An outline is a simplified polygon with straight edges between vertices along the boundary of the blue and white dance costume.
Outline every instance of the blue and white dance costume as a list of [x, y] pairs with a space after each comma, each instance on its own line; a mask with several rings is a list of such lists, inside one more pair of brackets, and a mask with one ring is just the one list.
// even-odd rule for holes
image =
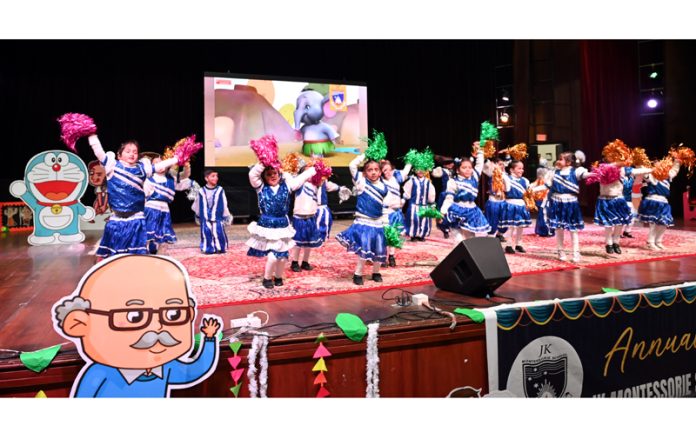
[[148, 246], [150, 253], [156, 253], [158, 244], [176, 242], [176, 235], [173, 229], [169, 207], [169, 203], [173, 202], [176, 191], [182, 191], [191, 187], [192, 183], [189, 178], [190, 172], [190, 167], [186, 167], [177, 183], [174, 176], [167, 174], [156, 173], [147, 179], [144, 186], [146, 198], [145, 207], [144, 211], [146, 224]]
[[487, 175], [487, 189], [488, 197], [484, 207], [484, 214], [491, 228], [491, 230], [487, 233], [490, 235], [503, 235], [507, 232], [507, 228], [499, 224], [503, 209], [505, 206], [505, 200], [503, 196], [494, 192], [492, 188], [493, 179], [492, 179], [494, 167], [498, 165], [488, 161], [484, 165], [483, 173]]
[[680, 162], [676, 159], [673, 165], [669, 172], [668, 177], [663, 181], [657, 180], [651, 173], [644, 178], [646, 185], [646, 195], [641, 201], [638, 211], [638, 220], [649, 224], [649, 231], [647, 243], [649, 249], [654, 250], [663, 249], [662, 240], [667, 227], [673, 226], [674, 222], [669, 201], [671, 180], [678, 174], [680, 167]]
[[580, 259], [579, 239], [578, 231], [584, 229], [584, 223], [577, 196], [580, 190], [579, 183], [581, 179], [587, 178], [590, 174], [586, 168], [568, 166], [548, 173], [545, 177], [546, 184], [549, 189], [546, 205], [544, 212], [546, 222], [550, 228], [555, 230], [558, 258], [565, 261], [565, 254], [563, 248], [564, 230], [568, 230], [571, 235], [573, 247], [573, 260], [578, 263]]
[[104, 233], [96, 253], [101, 258], [123, 253], [142, 254], [148, 253], [146, 245], [146, 231], [144, 211], [145, 199], [144, 188], [145, 180], [158, 170], [165, 169], [179, 161], [176, 157], [161, 161], [154, 165], [145, 157], [132, 165], [117, 159], [112, 151], [104, 152], [97, 135], [91, 135], [88, 139], [96, 157], [105, 168], [110, 206], [113, 212], [105, 226]]
[[[293, 212], [293, 227], [295, 230], [295, 234], [293, 238], [295, 245], [293, 249], [293, 253], [299, 253], [299, 248], [308, 248], [308, 249], [320, 247], [323, 243], [322, 235], [317, 224], [316, 216], [318, 211], [318, 199], [317, 186], [308, 181], [295, 193], [294, 209]], [[297, 261], [297, 254], [293, 254], [293, 261]]]
[[[440, 210], [445, 199], [447, 190], [447, 184], [452, 176], [452, 170], [444, 167], [439, 166], [432, 169], [430, 174], [431, 178], [441, 178], [442, 191], [438, 194], [436, 202], [436, 208]], [[436, 223], [436, 227], [442, 231], [446, 237], [450, 230], [450, 226], [445, 216], [443, 219]]]
[[233, 219], [232, 215], [229, 211], [226, 196], [224, 190], [221, 186], [210, 187], [206, 184], [199, 190], [197, 198], [198, 207], [197, 214], [200, 224], [200, 248], [201, 252], [206, 254], [225, 253], [228, 246], [228, 239], [225, 231], [224, 226], [232, 223]]
[[632, 214], [632, 219], [630, 223], [624, 226], [623, 233], [630, 233], [633, 225], [638, 215], [638, 213], [633, 202], [634, 198], [642, 198], [641, 192], [634, 193], [633, 188], [637, 185], [641, 185], [643, 181], [643, 176], [651, 172], [651, 168], [635, 168], [627, 166], [628, 167], [624, 167], [624, 175], [622, 176], [623, 192], [622, 190], [623, 197]]
[[315, 217], [318, 231], [323, 244], [329, 237], [333, 223], [333, 218], [332, 213], [328, 206], [328, 192], [339, 192], [339, 198], [343, 201], [347, 200], [350, 197], [351, 191], [347, 188], [330, 181], [325, 181], [317, 189], [317, 204], [318, 202], [316, 217]]
[[[405, 201], [401, 197], [401, 188], [412, 167], [412, 164], [406, 164], [403, 170], [394, 170], [390, 179], [386, 179], [382, 174], [381, 180], [386, 185], [388, 192], [384, 199], [383, 208], [383, 215], [382, 219], [385, 224], [395, 228], [400, 231], [400, 235], [406, 234], [405, 229], [406, 220], [402, 212], [402, 208]], [[395, 265], [394, 257], [396, 253], [396, 248], [389, 246], [387, 251], [391, 259]]]
[[[541, 177], [541, 184], [539, 184], [539, 179], [530, 185], [532, 192], [543, 192], [542, 200], [536, 199], [538, 194], [535, 194], [535, 204], [538, 212], [535, 224], [535, 233], [537, 236], [544, 237], [554, 236], [554, 230], [549, 228], [545, 221], [544, 212], [547, 200], [548, 188], [543, 182], [543, 176], [547, 173], [541, 167], [537, 171], [537, 175]], [[540, 176], [540, 170], [542, 171]]]
[[515, 247], [520, 246], [522, 236], [524, 228], [531, 225], [531, 217], [523, 197], [530, 185], [529, 180], [523, 176], [519, 178], [512, 175], [503, 174], [505, 189], [505, 197], [504, 206], [500, 214], [499, 225], [503, 227], [510, 228], [510, 238]]
[[448, 181], [446, 197], [441, 209], [452, 229], [457, 229], [455, 239], [457, 243], [461, 241], [475, 236], [476, 233], [487, 233], [490, 229], [488, 222], [480, 209], [475, 202], [478, 195], [478, 185], [481, 172], [483, 168], [483, 149], [480, 148], [476, 158], [476, 163], [470, 178], [466, 178], [458, 174]]
[[422, 217], [418, 216], [419, 210], [435, 203], [436, 197], [435, 187], [429, 179], [425, 177], [419, 177], [414, 175], [404, 184], [403, 191], [403, 197], [408, 203], [405, 219], [405, 233], [412, 238], [416, 238], [423, 239], [430, 235], [432, 227], [432, 219], [427, 217]]
[[356, 254], [359, 258], [355, 274], [360, 277], [366, 260], [373, 261], [373, 274], [378, 274], [381, 263], [385, 262], [387, 258], [386, 239], [384, 233], [384, 223], [382, 219], [384, 200], [388, 192], [387, 186], [380, 179], [373, 183], [367, 180], [363, 174], [358, 170], [358, 166], [366, 157], [362, 153], [350, 162], [349, 168], [358, 198], [356, 208], [355, 220], [349, 228], [337, 234], [336, 238], [347, 250]]
[[282, 280], [285, 263], [289, 256], [289, 250], [295, 246], [294, 238], [296, 232], [288, 218], [290, 198], [291, 193], [301, 188], [307, 180], [317, 173], [313, 166], [309, 168], [295, 178], [290, 173], [282, 173], [279, 183], [274, 186], [267, 185], [262, 178], [265, 168], [262, 164], [258, 163], [251, 168], [249, 175], [249, 180], [251, 185], [257, 192], [260, 215], [259, 219], [249, 224], [247, 229], [251, 235], [245, 244], [250, 247], [246, 255], [254, 257], [268, 257], [264, 274], [264, 280], [270, 280], [272, 276]]

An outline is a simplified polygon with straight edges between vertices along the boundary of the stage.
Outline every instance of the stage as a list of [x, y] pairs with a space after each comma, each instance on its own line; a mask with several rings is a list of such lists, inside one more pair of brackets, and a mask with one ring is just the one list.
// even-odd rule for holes
[[[317, 335], [323, 333], [332, 356], [326, 359], [326, 386], [332, 397], [365, 397], [365, 342], [351, 342], [335, 325], [337, 313], [357, 314], [366, 324], [379, 320], [380, 396], [385, 397], [444, 397], [463, 387], [471, 395], [488, 392], [485, 327], [457, 314], [455, 328], [450, 330], [451, 319], [416, 306], [398, 306], [395, 299], [403, 291], [428, 294], [431, 303], [447, 311], [457, 308], [484, 308], [511, 301], [528, 302], [538, 300], [576, 298], [601, 293], [603, 287], [624, 290], [678, 283], [695, 279], [696, 258], [687, 254], [672, 257], [667, 253], [636, 262], [614, 262], [516, 274], [497, 290], [493, 299], [467, 297], [438, 289], [428, 281], [377, 284], [369, 281], [360, 290], [321, 291], [306, 297], [275, 297], [270, 300], [241, 300], [234, 304], [221, 303], [204, 305], [200, 312], [218, 314], [225, 322], [225, 337], [235, 332], [228, 328], [229, 320], [257, 311], [267, 312], [270, 320], [262, 330], [271, 336], [268, 351], [268, 397], [315, 397], [317, 390], [313, 369]], [[79, 279], [95, 262], [92, 252], [101, 232], [88, 231], [85, 243], [68, 246], [31, 247], [26, 242], [27, 231], [0, 235], [0, 301], [0, 396], [34, 397], [41, 389], [49, 397], [67, 396], [82, 362], [73, 345], [53, 331], [50, 314], [52, 305], [75, 288]], [[199, 396], [232, 397], [229, 358], [232, 354], [227, 342], [222, 342], [219, 366], [214, 375], [198, 386], [182, 391], [173, 391], [172, 396]], [[39, 374], [27, 369], [19, 359], [19, 352], [30, 352], [63, 343], [59, 353], [49, 366]], [[185, 236], [196, 235], [194, 225], [177, 225], [182, 241], [164, 252], [173, 256], [187, 247]], [[245, 223], [229, 228], [230, 242], [239, 246], [247, 236]], [[262, 262], [240, 255], [247, 262], [250, 279], [259, 274]], [[682, 232], [696, 232], [696, 225], [679, 223], [675, 230]], [[244, 344], [238, 355], [246, 358], [251, 338], [242, 336]], [[249, 395], [245, 375], [239, 397]], [[351, 222], [337, 221], [333, 235]], [[312, 257], [311, 264], [321, 266], [322, 259]], [[434, 231], [433, 240], [443, 239], [439, 231]], [[344, 258], [352, 265], [355, 259], [346, 253]], [[556, 242], [550, 237], [547, 243], [551, 250]], [[387, 280], [389, 268], [382, 270]], [[293, 276], [288, 267], [286, 271], [289, 279]]]

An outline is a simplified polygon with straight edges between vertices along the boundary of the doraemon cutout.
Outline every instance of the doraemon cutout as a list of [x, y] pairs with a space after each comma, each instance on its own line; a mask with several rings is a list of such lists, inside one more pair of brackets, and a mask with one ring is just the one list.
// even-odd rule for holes
[[30, 245], [63, 244], [82, 242], [85, 237], [79, 226], [79, 216], [88, 221], [95, 217], [94, 209], [83, 205], [80, 200], [87, 187], [87, 166], [77, 155], [66, 151], [52, 150], [35, 155], [26, 165], [24, 181], [16, 180], [10, 186], [10, 194], [23, 200], [34, 212], [34, 232], [27, 238]]

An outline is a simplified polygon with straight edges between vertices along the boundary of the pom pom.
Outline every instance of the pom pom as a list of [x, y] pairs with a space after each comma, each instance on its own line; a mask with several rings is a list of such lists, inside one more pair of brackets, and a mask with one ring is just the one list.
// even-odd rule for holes
[[620, 139], [616, 139], [606, 145], [605, 145], [602, 151], [602, 155], [607, 163], [614, 163], [619, 162], [623, 163], [630, 162], [632, 156], [630, 148], [622, 141]]
[[427, 218], [442, 219], [443, 217], [442, 213], [436, 208], [433, 206], [429, 206], [427, 207], [420, 207], [417, 213], [417, 216], [421, 218]]
[[694, 170], [694, 165], [696, 161], [696, 157], [693, 150], [681, 144], [677, 147], [673, 147], [670, 149], [670, 153], [673, 157], [681, 162], [681, 165], [686, 167], [688, 170], [687, 180], [692, 177]]
[[302, 167], [306, 165], [306, 163], [299, 153], [293, 152], [286, 155], [283, 159], [281, 165], [281, 169], [285, 172], [292, 174], [297, 174]]
[[80, 138], [96, 134], [97, 128], [92, 118], [86, 115], [77, 113], [66, 113], [57, 119], [61, 128], [61, 139], [70, 150], [76, 153], [75, 143]]
[[384, 233], [387, 244], [387, 246], [398, 248], [402, 248], [404, 240], [401, 236], [401, 232], [404, 228], [401, 223], [396, 223], [395, 226], [388, 225], [384, 227]]
[[620, 179], [620, 168], [612, 163], [603, 163], [592, 168], [592, 173], [596, 175], [589, 176], [586, 180], [587, 183], [590, 184], [598, 182], [603, 185], [614, 183]]
[[384, 133], [373, 129], [373, 135], [372, 139], [367, 139], [368, 147], [364, 153], [367, 159], [374, 160], [378, 162], [386, 157], [387, 153], [387, 145]]
[[528, 156], [527, 147], [526, 143], [519, 143], [507, 149], [510, 156], [514, 159], [519, 161], [523, 160]]
[[[546, 187], [546, 189], [534, 191], [532, 193], [533, 197], [535, 201], [543, 201], [546, 196], [547, 192], [548, 194], [548, 190]], [[534, 184], [536, 186], [543, 186], [545, 185], [545, 181], [543, 176], [537, 179]]]
[[343, 186], [341, 187], [340, 187], [338, 192], [339, 200], [339, 204], [342, 204], [342, 202], [347, 201], [352, 195], [352, 190], [344, 186]]
[[183, 138], [176, 142], [173, 148], [173, 155], [178, 158], [178, 166], [183, 166], [190, 161], [191, 157], [198, 151], [203, 148], [202, 143], [196, 141], [196, 134]]
[[314, 169], [316, 170], [316, 174], [310, 178], [310, 182], [316, 186], [320, 186], [324, 180], [328, 180], [332, 174], [332, 169], [329, 165], [325, 164], [323, 160], [317, 159], [314, 163]]
[[661, 160], [657, 161], [653, 166], [651, 174], [655, 179], [659, 181], [663, 181], [669, 178], [669, 172], [673, 165], [673, 157], [667, 156]]
[[574, 154], [576, 161], [576, 163], [578, 166], [583, 164], [586, 160], [586, 156], [584, 152], [580, 150], [576, 150]]
[[631, 161], [633, 167], [651, 167], [651, 162], [646, 153], [644, 148], [637, 147], [632, 149], [632, 154]]
[[500, 197], [505, 198], [505, 186], [503, 174], [502, 170], [496, 165], [492, 172], [492, 184], [491, 188], [493, 193]]
[[429, 146], [422, 152], [418, 152], [414, 149], [412, 149], [408, 152], [404, 158], [405, 163], [410, 163], [413, 167], [414, 170], [428, 171], [432, 170], [435, 164], [434, 161], [434, 155]]
[[192, 184], [187, 193], [187, 197], [190, 201], [194, 201], [196, 198], [201, 188], [201, 186], [194, 180], [192, 180]]
[[499, 140], [499, 136], [498, 129], [494, 125], [487, 121], [483, 121], [481, 125], [480, 140], [480, 145], [485, 145], [487, 141]]
[[256, 140], [252, 139], [250, 142], [250, 146], [263, 166], [278, 169], [282, 166], [278, 158], [278, 147], [276, 138], [272, 135], [266, 135]]
[[529, 189], [527, 189], [523, 194], [523, 199], [525, 203], [525, 205], [528, 211], [533, 212], [537, 211], [538, 210], [535, 202], [535, 197], [533, 192]]

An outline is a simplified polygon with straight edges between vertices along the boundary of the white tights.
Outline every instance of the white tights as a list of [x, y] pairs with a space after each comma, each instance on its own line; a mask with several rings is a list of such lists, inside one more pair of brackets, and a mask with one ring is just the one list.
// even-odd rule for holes
[[625, 227], [622, 225], [618, 225], [616, 226], [604, 227], [605, 235], [605, 244], [607, 245], [618, 244], [621, 236], [622, 230]]
[[[560, 228], [555, 230], [556, 241], [557, 245], [557, 250], [562, 251], [564, 246], [564, 238], [565, 230]], [[580, 250], [579, 245], [579, 236], [577, 231], [571, 231], [570, 234], [571, 234], [573, 249], [573, 253], [579, 253]]]
[[[366, 262], [366, 260], [358, 257], [358, 261], [357, 266], [355, 271], [355, 275], [360, 276], [362, 276], [364, 271], [364, 267]], [[378, 262], [374, 262], [373, 260], [372, 271], [373, 274], [378, 274], [380, 269], [380, 265], [382, 265]]]
[[523, 227], [519, 227], [511, 226], [510, 228], [509, 226], [510, 232], [510, 242], [514, 244], [514, 246], [518, 246], [520, 245], [523, 234], [524, 229]]
[[455, 236], [455, 243], [458, 243], [457, 244], [465, 239], [471, 239], [469, 238], [475, 237], [475, 233], [462, 229], [456, 229]]
[[300, 250], [303, 250], [303, 254], [302, 259], [303, 262], [308, 262], [309, 258], [312, 248], [308, 247], [303, 247], [303, 248], [296, 246], [292, 248], [291, 253], [291, 261], [298, 261], [299, 263], [299, 258]]
[[282, 279], [287, 258], [277, 259], [275, 255], [272, 252], [268, 254], [264, 272], [264, 279], [270, 279], [274, 276]]

